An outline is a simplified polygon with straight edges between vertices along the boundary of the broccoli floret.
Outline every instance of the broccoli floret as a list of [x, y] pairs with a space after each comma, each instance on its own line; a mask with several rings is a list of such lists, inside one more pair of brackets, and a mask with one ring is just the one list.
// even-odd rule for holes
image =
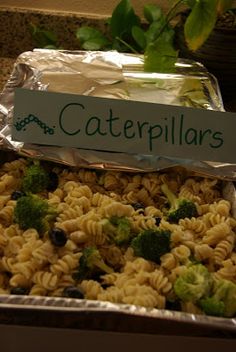
[[129, 243], [132, 237], [131, 230], [131, 224], [128, 218], [124, 217], [121, 217], [113, 216], [109, 219], [106, 219], [103, 224], [103, 228], [105, 232], [109, 237], [112, 241], [114, 241], [116, 244], [121, 245]]
[[235, 316], [236, 312], [236, 285], [232, 282], [228, 280], [221, 279], [214, 282], [213, 289], [213, 294], [209, 297], [202, 299], [198, 302], [200, 307], [206, 314], [210, 315], [226, 317], [231, 317]]
[[30, 228], [35, 228], [38, 232], [40, 234], [44, 233], [45, 231], [49, 230], [50, 226], [50, 222], [56, 219], [57, 213], [53, 207], [49, 205], [47, 201], [43, 199], [36, 195], [28, 194], [30, 195], [23, 196], [18, 199], [15, 207], [13, 216], [14, 220], [19, 226], [21, 229], [26, 230]]
[[108, 273], [108, 274], [113, 272], [113, 269], [106, 264], [101, 256], [99, 251], [97, 248], [93, 247], [87, 247], [83, 249], [82, 255], [79, 260], [79, 264], [78, 271], [73, 274], [73, 278], [77, 280], [81, 280], [93, 278], [93, 276], [98, 274], [101, 273]]
[[27, 193], [38, 193], [44, 190], [46, 190], [50, 182], [50, 180], [48, 172], [38, 163], [37, 163], [28, 167], [22, 181], [22, 190]]
[[155, 262], [159, 264], [160, 262], [160, 257], [170, 251], [170, 244], [171, 232], [167, 230], [155, 230], [149, 229], [151, 230], [145, 230], [136, 237], [131, 241], [131, 246], [134, 250], [134, 254], [136, 255]]
[[172, 223], [178, 223], [180, 219], [196, 217], [198, 216], [198, 214], [196, 206], [192, 201], [182, 198], [177, 198], [174, 193], [170, 190], [166, 184], [163, 184], [161, 187], [162, 192], [164, 193], [167, 198], [170, 205], [170, 208], [167, 215], [167, 220]]
[[213, 282], [212, 276], [204, 265], [200, 264], [195, 264], [197, 265], [192, 265], [186, 269], [183, 274], [179, 276], [176, 280], [174, 284], [174, 291], [177, 296], [183, 301], [187, 301], [196, 302], [200, 299], [209, 295]]
[[220, 301], [213, 297], [208, 297], [201, 299], [198, 303], [199, 307], [203, 310], [202, 311], [208, 315], [223, 317], [224, 316], [225, 308], [225, 304], [221, 301]]

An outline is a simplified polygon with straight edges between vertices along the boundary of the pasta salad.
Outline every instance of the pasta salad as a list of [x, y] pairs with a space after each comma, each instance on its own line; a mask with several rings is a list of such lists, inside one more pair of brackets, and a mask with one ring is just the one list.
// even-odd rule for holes
[[[170, 309], [199, 314], [233, 317], [236, 313], [236, 261], [235, 240], [236, 220], [231, 216], [231, 203], [222, 197], [222, 184], [220, 180], [190, 175], [186, 170], [177, 169], [168, 171], [139, 174], [105, 170], [74, 169], [48, 163], [19, 158], [5, 163], [0, 167], [0, 294], [21, 294], [45, 296], [59, 296], [122, 303], [160, 309]], [[189, 216], [182, 212], [178, 212], [178, 219], [169, 216], [173, 206], [170, 198], [165, 191], [166, 187], [177, 200], [185, 201], [193, 206]]]

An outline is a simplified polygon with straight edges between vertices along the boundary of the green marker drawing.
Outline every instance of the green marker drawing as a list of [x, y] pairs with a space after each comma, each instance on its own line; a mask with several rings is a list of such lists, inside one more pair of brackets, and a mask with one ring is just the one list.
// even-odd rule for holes
[[32, 114], [29, 114], [28, 117], [23, 118], [23, 119], [18, 118], [19, 121], [14, 124], [14, 128], [15, 127], [17, 131], [22, 131], [20, 130], [26, 131], [26, 126], [32, 123], [36, 123], [44, 132], [44, 134], [49, 134], [51, 135], [55, 133], [54, 128], [56, 127], [51, 128], [48, 126], [42, 121], [37, 117]]

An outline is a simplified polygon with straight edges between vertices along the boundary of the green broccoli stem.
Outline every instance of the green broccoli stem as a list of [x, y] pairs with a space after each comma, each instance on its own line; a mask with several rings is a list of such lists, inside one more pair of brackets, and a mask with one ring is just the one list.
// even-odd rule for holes
[[106, 263], [98, 259], [94, 259], [94, 262], [93, 262], [95, 266], [103, 271], [108, 274], [110, 274], [114, 272], [114, 270], [112, 268], [105, 264]]
[[169, 188], [166, 184], [163, 184], [161, 187], [162, 192], [164, 193], [167, 198], [170, 205], [172, 209], [177, 209], [178, 205], [178, 199], [175, 195]]

